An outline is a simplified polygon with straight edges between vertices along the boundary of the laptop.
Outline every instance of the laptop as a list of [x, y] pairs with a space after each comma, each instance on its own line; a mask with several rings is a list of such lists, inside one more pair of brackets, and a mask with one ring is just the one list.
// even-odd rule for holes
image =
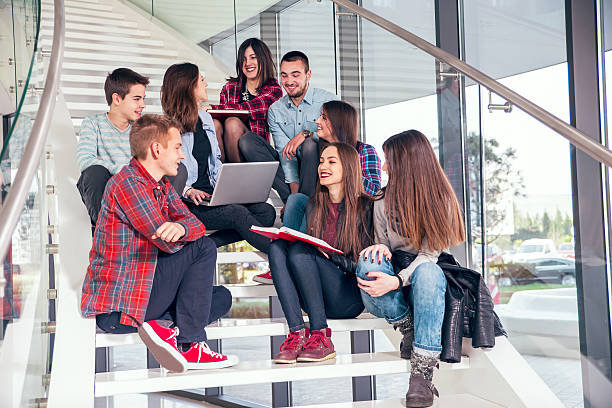
[[279, 162], [250, 162], [248, 163], [228, 163], [222, 165], [213, 193], [209, 201], [204, 201], [199, 205], [212, 206], [217, 206], [229, 204], [248, 204], [253, 203], [266, 202], [269, 197], [270, 191], [275, 177]]

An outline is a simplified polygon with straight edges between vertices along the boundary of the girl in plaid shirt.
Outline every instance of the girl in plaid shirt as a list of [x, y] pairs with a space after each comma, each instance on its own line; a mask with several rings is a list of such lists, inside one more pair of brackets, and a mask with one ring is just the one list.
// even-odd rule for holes
[[238, 57], [236, 63], [237, 77], [231, 77], [221, 90], [219, 105], [211, 105], [205, 109], [237, 109], [249, 111], [248, 127], [238, 117], [230, 117], [221, 122], [215, 119], [215, 129], [222, 155], [221, 162], [242, 162], [237, 144], [242, 135], [249, 131], [255, 132], [269, 142], [269, 129], [267, 121], [268, 107], [282, 96], [282, 91], [276, 79], [275, 67], [270, 50], [265, 43], [256, 38], [249, 38], [242, 43], [238, 51]]

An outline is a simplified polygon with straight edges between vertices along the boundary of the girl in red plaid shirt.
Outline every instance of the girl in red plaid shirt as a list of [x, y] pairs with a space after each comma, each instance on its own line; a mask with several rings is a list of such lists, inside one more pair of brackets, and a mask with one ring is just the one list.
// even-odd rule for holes
[[221, 90], [219, 105], [212, 105], [205, 109], [236, 109], [249, 111], [248, 126], [238, 117], [228, 117], [222, 122], [215, 119], [215, 129], [222, 155], [221, 162], [242, 162], [237, 144], [242, 135], [249, 131], [255, 132], [269, 142], [269, 129], [267, 121], [268, 107], [282, 96], [282, 91], [276, 79], [275, 68], [271, 53], [266, 44], [257, 38], [249, 38], [242, 43], [238, 51], [238, 57], [236, 63], [237, 77], [231, 77]]

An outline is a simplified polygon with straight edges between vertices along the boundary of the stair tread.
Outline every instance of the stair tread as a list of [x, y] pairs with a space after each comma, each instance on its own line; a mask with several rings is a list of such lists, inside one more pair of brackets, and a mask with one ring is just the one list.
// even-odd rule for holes
[[[175, 57], [179, 54], [176, 50], [153, 48], [149, 46], [125, 46], [113, 45], [112, 47], [113, 51], [120, 52], [124, 52], [132, 54], [158, 55], [162, 56]], [[106, 44], [101, 44], [86, 42], [82, 42], [70, 40], [65, 41], [65, 47], [67, 50], [76, 49], [91, 51], [92, 50], [101, 51], [108, 51], [110, 45]], [[41, 46], [49, 49], [52, 45], [52, 39], [43, 39], [41, 42]], [[87, 52], [85, 51], [67, 51], [70, 52]], [[124, 58], [130, 57], [129, 55], [125, 55]]]
[[[470, 394], [454, 394], [442, 395], [435, 401], [434, 406], [438, 408], [498, 408], [502, 406]], [[405, 398], [393, 398], [391, 399], [340, 403], [324, 404], [310, 405], [300, 406], [300, 408], [382, 408], [396, 408], [405, 406]]]
[[[207, 326], [206, 331], [209, 339], [235, 338], [249, 337], [285, 335], [289, 333], [285, 318], [240, 319], [229, 319], [222, 319]], [[364, 314], [356, 319], [328, 319], [328, 323], [333, 332], [342, 332], [362, 330], [387, 329], [391, 326], [382, 318], [377, 318], [368, 314]], [[123, 334], [96, 333], [96, 347], [108, 347], [132, 344], [142, 344], [141, 340], [137, 333]]]
[[[84, 22], [83, 23], [69, 21], [65, 23], [66, 31], [69, 32], [74, 30], [77, 31], [87, 31], [107, 33], [109, 30], [108, 26], [92, 24]], [[150, 37], [151, 33], [146, 30], [123, 27], [113, 27], [111, 32], [116, 33], [141, 37]], [[44, 19], [41, 23], [41, 28], [46, 29], [53, 28], [53, 21]]]
[[[163, 41], [159, 40], [153, 40], [148, 38], [134, 37], [128, 35], [118, 36], [113, 36], [106, 34], [78, 33], [70, 31], [65, 32], [65, 38], [75, 38], [81, 40], [87, 40], [98, 41], [110, 44], [118, 43], [119, 44], [124, 44], [127, 42], [134, 44], [146, 45], [163, 47], [164, 45]], [[41, 28], [40, 32], [40, 36], [44, 38], [53, 38], [53, 29]], [[112, 44], [107, 46], [112, 47]]]
[[[185, 373], [170, 373], [162, 369], [145, 369], [97, 373], [95, 383], [95, 396], [97, 397], [129, 393], [157, 392], [170, 390], [264, 383], [340, 377], [366, 376], [405, 372], [409, 370], [409, 362], [400, 358], [398, 352], [381, 352], [377, 353], [340, 354], [334, 359], [318, 363], [302, 363], [286, 365], [274, 364], [272, 360], [254, 361], [243, 361], [232, 367], [213, 370], [190, 370]], [[466, 356], [459, 364], [440, 363], [440, 368], [458, 370], [469, 368], [469, 360]]]

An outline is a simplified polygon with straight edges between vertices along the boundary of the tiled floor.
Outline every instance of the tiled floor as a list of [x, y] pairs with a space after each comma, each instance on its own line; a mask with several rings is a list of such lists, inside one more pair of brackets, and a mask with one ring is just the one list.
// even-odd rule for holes
[[[578, 360], [555, 359], [536, 356], [525, 356], [527, 361], [568, 408], [583, 408], [580, 364]], [[350, 377], [326, 380], [314, 380], [293, 382], [292, 389], [294, 405], [305, 405], [327, 403], [344, 402], [352, 400]], [[96, 399], [96, 408], [133, 408], [137, 407], [166, 408], [185, 408], [211, 406], [200, 402], [194, 402], [163, 394], [135, 395]], [[225, 340], [223, 344], [223, 352], [239, 355], [242, 360], [257, 360], [269, 358], [269, 338], [262, 338], [235, 339]], [[409, 375], [408, 373], [376, 376], [377, 399], [402, 398], [407, 388]], [[229, 395], [264, 405], [271, 405], [270, 384], [225, 387], [224, 392]], [[145, 367], [145, 351], [143, 346], [125, 346], [116, 349], [115, 360], [122, 363], [115, 365], [115, 369], [138, 368]], [[349, 333], [340, 333], [334, 336], [334, 343], [339, 352], [348, 352], [350, 348]], [[376, 332], [375, 339], [377, 351], [385, 351], [393, 349], [387, 338], [382, 333]]]

